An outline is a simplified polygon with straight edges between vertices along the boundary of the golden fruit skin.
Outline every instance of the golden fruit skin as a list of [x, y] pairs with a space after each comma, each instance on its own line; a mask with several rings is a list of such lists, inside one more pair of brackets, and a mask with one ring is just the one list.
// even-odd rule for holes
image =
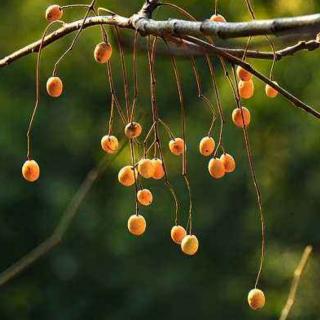
[[214, 151], [215, 147], [215, 142], [213, 138], [208, 136], [201, 139], [199, 146], [199, 151], [201, 155], [206, 156], [206, 157], [211, 155]]
[[240, 80], [238, 86], [239, 94], [241, 98], [246, 99], [250, 99], [254, 94], [254, 84], [252, 78], [251, 80], [245, 81]]
[[243, 81], [247, 81], [251, 80], [253, 76], [252, 75], [252, 74], [240, 66], [238, 66], [237, 69], [237, 75], [239, 79]]
[[[240, 128], [243, 128], [245, 124], [246, 127], [249, 126], [251, 120], [251, 116], [250, 112], [247, 108], [243, 107], [241, 108], [237, 108], [233, 110], [232, 115], [232, 119], [235, 125]], [[242, 116], [243, 113], [243, 118]], [[241, 111], [242, 109], [242, 113]]]
[[112, 55], [113, 50], [111, 45], [105, 42], [100, 42], [102, 43], [97, 44], [94, 51], [94, 58], [98, 63], [103, 64], [107, 63], [110, 59]]
[[264, 307], [265, 303], [265, 296], [262, 290], [258, 289], [253, 289], [249, 292], [248, 297], [248, 303], [251, 309], [256, 310], [261, 309]]
[[47, 21], [52, 22], [61, 19], [63, 15], [63, 11], [61, 7], [58, 5], [50, 5], [46, 10], [45, 16]]
[[175, 225], [177, 226], [172, 227], [171, 232], [171, 239], [177, 244], [181, 244], [182, 241], [186, 235], [186, 229], [179, 225]]
[[218, 14], [214, 14], [214, 16], [213, 14], [209, 20], [212, 22], [226, 22], [226, 20], [222, 15]]
[[157, 158], [153, 159], [152, 160], [152, 161], [154, 169], [154, 173], [152, 177], [154, 179], [159, 180], [163, 178], [165, 174], [165, 173], [162, 161], [159, 159], [155, 159]]
[[193, 255], [197, 253], [199, 246], [199, 242], [196, 236], [194, 235], [188, 235], [184, 237], [181, 243], [181, 246], [182, 252], [188, 255]]
[[102, 137], [101, 142], [101, 146], [104, 151], [110, 154], [111, 154], [115, 153], [118, 149], [119, 145], [118, 139], [114, 136], [110, 135], [106, 135]]
[[169, 143], [169, 148], [172, 154], [179, 156], [184, 153], [185, 147], [185, 143], [183, 139], [181, 138], [174, 138], [176, 139], [172, 139]]
[[223, 163], [219, 158], [213, 158], [209, 161], [208, 168], [209, 172], [212, 177], [216, 179], [220, 179], [220, 178], [224, 177], [226, 171]]
[[22, 174], [25, 180], [29, 181], [30, 182], [34, 182], [38, 180], [40, 176], [40, 168], [37, 162], [33, 160], [27, 160], [23, 165], [22, 170]]
[[140, 236], [145, 232], [146, 228], [146, 222], [145, 218], [141, 215], [132, 215], [128, 220], [128, 229], [130, 233], [136, 236]]
[[48, 95], [55, 98], [60, 97], [63, 91], [63, 85], [62, 80], [58, 77], [50, 77], [47, 82], [46, 86]]
[[152, 160], [148, 159], [141, 159], [138, 164], [138, 171], [141, 176], [147, 179], [152, 178], [155, 172], [155, 169]]
[[142, 128], [140, 124], [136, 122], [132, 122], [128, 124], [127, 124], [125, 128], [125, 135], [130, 139], [136, 138], [140, 136], [142, 132]]
[[[265, 92], [267, 96], [268, 97], [273, 98], [277, 97], [279, 92], [275, 89], [269, 85], [267, 84], [265, 87]], [[278, 83], [274, 81], [273, 81], [276, 85]]]
[[153, 196], [150, 190], [146, 189], [142, 189], [144, 190], [139, 190], [137, 194], [137, 199], [141, 205], [148, 206], [152, 204], [153, 200]]
[[121, 184], [128, 187], [133, 185], [135, 182], [135, 178], [136, 170], [134, 170], [132, 166], [125, 166], [119, 171], [118, 175], [118, 179]]
[[226, 153], [221, 155], [220, 159], [223, 163], [224, 164], [225, 172], [230, 173], [235, 171], [236, 167], [236, 163], [233, 157], [229, 154]]

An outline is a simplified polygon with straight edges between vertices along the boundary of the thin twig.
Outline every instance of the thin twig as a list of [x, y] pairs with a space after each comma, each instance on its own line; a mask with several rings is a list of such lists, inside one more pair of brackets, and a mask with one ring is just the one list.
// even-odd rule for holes
[[297, 291], [301, 278], [306, 267], [309, 259], [312, 252], [312, 246], [307, 246], [304, 250], [303, 254], [299, 263], [295, 271], [294, 270], [294, 274], [289, 294], [287, 300], [286, 304], [282, 310], [279, 320], [286, 320], [295, 302], [296, 298]]
[[[267, 35], [265, 35], [265, 37], [269, 43], [270, 44], [273, 55], [272, 64], [270, 70], [270, 74], [269, 76], [272, 81], [273, 77], [273, 72], [277, 58], [276, 53], [275, 46], [271, 38]], [[251, 16], [253, 20], [256, 20], [256, 16], [254, 10], [251, 0], [245, 0], [245, 2], [247, 6]], [[249, 46], [250, 40], [251, 42], [252, 37], [249, 37], [247, 46], [243, 59], [247, 56], [247, 51]]]
[[232, 66], [234, 81], [233, 87], [234, 87], [236, 91], [235, 98], [236, 103], [241, 112], [242, 122], [244, 124], [242, 129], [249, 166], [250, 172], [256, 195], [260, 221], [261, 231], [261, 252], [260, 261], [255, 283], [255, 288], [257, 288], [263, 269], [264, 261], [265, 257], [266, 237], [266, 228], [263, 207], [262, 195], [260, 189], [257, 178], [256, 173], [252, 151], [247, 127], [244, 123], [245, 123], [243, 111], [243, 107], [241, 105], [240, 97], [237, 84], [236, 72], [233, 64]]
[[148, 61], [150, 77], [150, 91], [152, 112], [152, 116], [154, 125], [154, 129], [155, 147], [157, 147], [160, 155], [160, 158], [163, 164], [165, 184], [172, 196], [174, 201], [175, 207], [175, 212], [174, 221], [176, 225], [178, 225], [179, 219], [179, 215], [180, 205], [175, 191], [172, 185], [169, 180], [167, 168], [162, 149], [161, 139], [159, 133], [159, 112], [157, 102], [156, 90], [157, 84], [155, 70], [154, 66], [155, 64], [156, 50], [157, 38], [154, 38], [153, 42], [152, 42], [148, 51]]
[[94, 7], [96, 0], [92, 0], [90, 4], [87, 9], [81, 25], [76, 34], [72, 42], [65, 52], [62, 54], [56, 62], [53, 69], [52, 75], [55, 76], [57, 71], [58, 66], [67, 54], [72, 51], [74, 47], [80, 36], [90, 12]]
[[213, 88], [217, 105], [218, 112], [220, 120], [219, 140], [214, 154], [214, 158], [216, 156], [220, 148], [224, 151], [223, 136], [223, 132], [225, 120], [222, 106], [221, 101], [219, 90], [217, 83], [217, 80], [215, 74], [215, 70], [213, 65], [209, 56], [206, 56], [206, 60], [209, 67], [210, 74]]
[[40, 69], [41, 57], [43, 42], [46, 35], [51, 26], [56, 23], [62, 23], [64, 22], [57, 20], [59, 21], [54, 21], [49, 24], [44, 30], [39, 50], [37, 57], [36, 65], [36, 69], [35, 88], [36, 88], [35, 93], [35, 103], [33, 111], [30, 119], [28, 128], [27, 133], [27, 159], [30, 160], [31, 158], [32, 149], [31, 140], [32, 128], [38, 108], [40, 101]]
[[80, 207], [94, 184], [98, 179], [105, 172], [107, 168], [121, 153], [124, 148], [125, 143], [118, 152], [116, 156], [110, 161], [108, 157], [103, 158], [97, 166], [97, 167], [89, 171], [89, 172], [77, 191], [70, 202], [67, 208], [62, 215], [58, 224], [51, 236], [50, 236], [35, 248], [5, 270], [0, 275], [0, 287], [7, 283], [33, 264], [61, 243], [65, 234], [74, 218], [79, 212]]
[[181, 113], [182, 138], [184, 142], [184, 147], [182, 157], [182, 175], [184, 179], [187, 188], [189, 199], [189, 205], [187, 230], [189, 226], [189, 233], [191, 236], [192, 232], [193, 221], [192, 218], [193, 204], [191, 187], [188, 175], [187, 158], [187, 148], [186, 125], [186, 112], [181, 79], [178, 69], [175, 57], [172, 55], [171, 57], [172, 65], [174, 72], [175, 79], [179, 98]]
[[125, 101], [127, 118], [129, 121], [130, 117], [130, 111], [129, 86], [127, 69], [125, 59], [125, 54], [123, 48], [121, 44], [120, 37], [120, 33], [118, 28], [116, 27], [115, 26], [115, 30], [118, 47], [120, 56], [121, 67], [122, 75], [124, 90]]
[[139, 89], [138, 84], [137, 65], [137, 48], [138, 32], [135, 32], [133, 44], [132, 64], [132, 72], [134, 83], [134, 87], [133, 100], [131, 109], [130, 122], [134, 120], [133, 119], [135, 114], [135, 109], [138, 97], [138, 93]]

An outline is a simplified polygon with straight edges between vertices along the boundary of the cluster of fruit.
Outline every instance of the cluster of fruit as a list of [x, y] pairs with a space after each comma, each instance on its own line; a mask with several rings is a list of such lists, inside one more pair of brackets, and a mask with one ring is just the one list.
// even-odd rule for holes
[[[153, 194], [149, 189], [137, 188], [137, 181], [139, 178], [161, 180], [166, 174], [165, 168], [162, 160], [158, 158], [149, 159], [144, 157], [135, 164], [125, 166], [118, 172], [118, 182], [124, 186], [128, 187], [136, 185], [136, 201], [143, 206], [148, 206], [152, 204], [153, 200]], [[210, 160], [208, 166], [208, 170], [211, 176], [215, 179], [219, 179], [232, 172], [236, 169], [236, 162], [232, 155], [224, 152], [220, 157], [216, 157], [216, 145], [214, 140], [210, 135], [202, 138], [199, 144], [199, 150], [200, 154], [206, 157], [214, 155]], [[181, 246], [182, 252], [188, 255], [195, 255], [199, 247], [199, 242], [196, 236], [192, 234], [188, 234], [185, 228], [180, 225], [176, 225], [172, 227], [170, 235], [173, 242]], [[237, 69], [237, 75], [239, 79], [238, 88], [240, 97], [244, 99], [248, 99], [252, 97], [254, 93], [254, 86], [251, 74], [240, 66]], [[127, 225], [130, 233], [136, 236], [142, 236], [146, 230], [146, 221], [144, 217], [137, 212], [129, 217]], [[235, 125], [240, 128], [247, 127], [250, 123], [251, 118], [250, 111], [244, 107], [233, 109], [232, 116], [232, 120]], [[38, 180], [40, 173], [40, 168], [35, 160], [29, 159], [24, 163], [22, 170], [23, 177], [30, 182]], [[94, 57], [97, 62], [103, 64], [107, 63], [112, 55], [112, 48], [109, 43], [103, 42], [97, 45], [94, 51]], [[63, 91], [63, 85], [62, 81], [59, 77], [53, 76], [48, 79], [46, 88], [48, 95], [55, 98], [60, 97]], [[260, 309], [265, 305], [265, 298], [264, 293], [260, 290], [255, 288], [248, 293], [248, 302], [251, 308], [255, 310]], [[109, 154], [115, 154], [119, 149], [119, 142], [116, 136], [109, 134], [102, 137], [101, 142], [101, 146], [104, 151]], [[142, 133], [142, 126], [137, 122], [132, 121], [125, 126], [124, 131], [126, 137], [131, 141], [138, 138]], [[184, 154], [186, 149], [185, 141], [181, 138], [177, 137], [170, 140], [168, 146], [171, 153], [176, 156], [180, 156]], [[46, 19], [50, 22], [60, 20], [63, 14], [63, 8], [57, 5], [51, 5], [46, 12]], [[277, 96], [278, 92], [268, 85], [266, 87], [266, 96], [273, 97]], [[215, 14], [209, 20], [213, 22], [226, 22], [225, 18], [221, 15]]]
[[[241, 98], [245, 99], [249, 99], [253, 97], [254, 93], [254, 87], [253, 78], [252, 74], [240, 66], [238, 66], [237, 71], [237, 75], [239, 79], [238, 88], [239, 94]], [[278, 95], [278, 91], [272, 87], [268, 84], [265, 87], [265, 92], [266, 96], [270, 98], [274, 98]], [[278, 83], [274, 81], [272, 81], [276, 84]]]
[[[236, 72], [239, 80], [238, 85], [238, 91], [240, 98], [245, 99], [249, 99], [253, 97], [254, 93], [254, 88], [253, 75], [242, 67], [238, 65]], [[249, 110], [245, 107], [240, 107], [242, 108], [237, 108], [233, 110], [232, 115], [232, 120], [235, 125], [240, 128], [248, 127], [251, 121], [251, 114]], [[278, 96], [278, 91], [272, 87], [268, 83], [265, 87], [265, 92], [266, 96], [270, 98], [274, 98]], [[209, 18], [211, 22], [219, 23], [227, 21], [222, 15], [216, 14]], [[278, 82], [272, 81], [276, 84]]]
[[[162, 160], [158, 158], [149, 159], [144, 157], [138, 161], [135, 165], [128, 165], [123, 167], [118, 174], [118, 180], [121, 185], [128, 187], [132, 186], [136, 183], [139, 176], [145, 179], [150, 179], [161, 180], [165, 175], [165, 169]], [[181, 250], [188, 255], [193, 255], [198, 251], [199, 243], [197, 237], [194, 235], [187, 235], [185, 228], [179, 225], [175, 225], [171, 230], [171, 239], [177, 244], [181, 245]], [[146, 219], [140, 214], [134, 214], [128, 218], [128, 231], [137, 237], [143, 235], [146, 229]], [[101, 140], [101, 146], [104, 151], [110, 154], [115, 153], [119, 147], [118, 139], [114, 136], [110, 135], [105, 135]], [[128, 139], [136, 139], [142, 134], [142, 128], [140, 124], [136, 122], [131, 122], [125, 127], [124, 132]], [[148, 189], [140, 189], [136, 195], [137, 201], [143, 206], [149, 206], [153, 201], [153, 197], [152, 192]], [[179, 156], [183, 154], [185, 149], [185, 144], [183, 139], [179, 138], [174, 138], [169, 143], [169, 149], [174, 155]]]
[[[118, 180], [124, 186], [129, 187], [135, 184], [139, 175], [146, 179], [152, 178], [158, 180], [162, 179], [165, 175], [165, 171], [162, 160], [158, 158], [150, 159], [142, 158], [135, 166], [129, 165], [122, 168], [118, 174]], [[209, 161], [208, 170], [211, 176], [216, 179], [222, 178], [226, 173], [230, 173], [234, 171], [236, 167], [236, 163], [231, 154], [224, 153], [219, 157], [214, 157]], [[171, 237], [174, 242], [180, 244], [183, 252], [189, 255], [193, 255], [197, 252], [199, 244], [198, 239], [193, 235], [187, 235], [186, 229], [178, 225], [172, 228], [171, 233]], [[32, 159], [28, 159], [24, 164], [22, 168], [23, 177], [30, 182], [38, 180], [40, 173], [40, 168], [37, 162]], [[94, 57], [97, 62], [101, 64], [107, 63], [112, 55], [112, 47], [109, 43], [103, 42], [96, 45], [94, 52]], [[146, 222], [143, 216], [136, 214], [129, 218], [128, 223], [128, 228], [131, 233], [137, 236], [142, 235], [146, 229]], [[63, 82], [58, 76], [53, 76], [48, 79], [46, 88], [49, 96], [56, 98], [61, 97], [63, 90]], [[109, 154], [115, 153], [119, 147], [119, 142], [116, 136], [110, 135], [105, 135], [101, 140], [101, 146], [103, 150]], [[212, 137], [208, 136], [201, 139], [199, 146], [199, 150], [200, 154], [207, 157], [212, 155], [215, 150], [215, 142]], [[250, 114], [246, 108], [234, 110], [232, 117], [235, 124], [240, 127], [244, 124], [248, 125], [250, 121]], [[125, 126], [124, 133], [128, 139], [136, 139], [142, 134], [142, 127], [139, 123], [132, 121]], [[182, 138], [176, 137], [169, 141], [169, 149], [173, 155], [180, 156], [185, 152], [185, 143]], [[152, 204], [153, 200], [153, 193], [148, 189], [141, 189], [136, 193], [137, 201], [143, 206], [148, 206]], [[60, 20], [63, 14], [63, 9], [57, 5], [51, 5], [46, 12], [46, 17], [49, 22]]]

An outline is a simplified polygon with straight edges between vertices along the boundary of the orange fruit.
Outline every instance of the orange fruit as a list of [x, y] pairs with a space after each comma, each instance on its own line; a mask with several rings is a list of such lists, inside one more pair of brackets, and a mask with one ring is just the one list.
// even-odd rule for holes
[[114, 136], [110, 135], [106, 135], [102, 137], [101, 142], [101, 146], [104, 151], [110, 154], [111, 154], [115, 153], [118, 149], [119, 145], [118, 139]]
[[201, 155], [205, 156], [209, 156], [214, 152], [215, 146], [215, 142], [213, 138], [208, 136], [203, 138], [202, 138], [199, 145], [199, 150], [201, 154]]
[[172, 154], [176, 155], [177, 156], [182, 155], [185, 149], [185, 144], [183, 139], [181, 138], [174, 138], [176, 139], [172, 139], [169, 143], [169, 148]]
[[45, 16], [47, 20], [47, 21], [52, 22], [61, 19], [63, 15], [63, 11], [61, 7], [58, 5], [50, 5], [46, 10]]
[[54, 98], [60, 97], [63, 91], [63, 85], [62, 80], [58, 77], [50, 77], [47, 82], [46, 86], [47, 90], [47, 93], [52, 97], [56, 97]]
[[248, 81], [252, 79], [252, 74], [243, 68], [244, 67], [238, 66], [236, 72], [239, 79], [243, 81]]
[[225, 169], [224, 164], [221, 159], [217, 158], [213, 158], [209, 161], [208, 168], [209, 172], [212, 177], [216, 179], [222, 178], [225, 174]]
[[221, 155], [220, 159], [223, 163], [225, 170], [225, 172], [229, 173], [233, 172], [236, 168], [236, 163], [233, 157], [229, 154], [226, 153]]
[[249, 292], [248, 297], [248, 303], [250, 307], [254, 310], [262, 309], [264, 307], [265, 303], [265, 296], [262, 290], [258, 289], [253, 289]]
[[181, 248], [184, 253], [188, 255], [195, 255], [198, 250], [199, 246], [199, 242], [196, 236], [194, 235], [186, 235], [183, 239], [181, 243]]
[[209, 20], [212, 22], [226, 22], [226, 20], [222, 15], [218, 14], [214, 14], [214, 16], [213, 14]]
[[154, 179], [158, 180], [162, 179], [165, 175], [165, 171], [164, 168], [163, 163], [160, 159], [156, 158], [152, 160], [153, 168], [154, 166], [154, 173], [152, 177]]
[[179, 225], [175, 225], [177, 226], [172, 227], [171, 232], [171, 239], [177, 244], [181, 244], [181, 243], [183, 239], [186, 235], [186, 229]]
[[[265, 92], [267, 96], [267, 97], [274, 98], [278, 95], [279, 92], [275, 89], [269, 85], [267, 84], [265, 88]], [[278, 83], [274, 81], [275, 85], [276, 84]]]
[[25, 180], [29, 181], [30, 182], [34, 182], [39, 179], [40, 175], [40, 168], [38, 164], [35, 160], [27, 160], [23, 165], [22, 170], [22, 174]]
[[254, 84], [252, 79], [247, 81], [240, 80], [238, 86], [239, 94], [241, 98], [246, 99], [250, 99], [254, 94]]
[[138, 171], [141, 176], [147, 179], [152, 178], [154, 174], [155, 170], [152, 160], [148, 159], [141, 159], [138, 163]]
[[141, 205], [148, 206], [152, 204], [153, 200], [153, 196], [150, 190], [146, 189], [142, 189], [137, 192], [137, 199]]
[[[124, 167], [119, 171], [118, 175], [118, 179], [121, 184], [128, 187], [133, 185], [135, 183], [135, 179], [137, 178], [137, 173], [135, 169], [131, 166], [128, 166], [130, 165]], [[136, 173], [136, 177], [135, 176]]]
[[94, 51], [94, 57], [97, 63], [103, 64], [107, 63], [110, 59], [112, 55], [112, 46], [108, 43], [104, 42], [100, 42], [102, 43], [97, 44]]
[[127, 124], [125, 128], [125, 135], [130, 139], [136, 138], [140, 136], [142, 132], [142, 128], [140, 124], [136, 122], [132, 122], [128, 124]]
[[243, 128], [245, 124], [246, 127], [249, 126], [251, 120], [251, 116], [250, 112], [247, 108], [243, 107], [239, 108], [237, 108], [233, 110], [232, 115], [232, 119], [235, 125], [240, 128]]
[[145, 232], [146, 228], [146, 222], [145, 218], [141, 215], [139, 215], [133, 214], [128, 220], [128, 229], [130, 233], [136, 236], [140, 236], [141, 235]]

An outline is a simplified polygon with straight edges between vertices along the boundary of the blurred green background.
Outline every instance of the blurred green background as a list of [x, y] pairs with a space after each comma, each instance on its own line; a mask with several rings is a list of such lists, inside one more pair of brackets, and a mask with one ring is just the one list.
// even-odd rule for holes
[[[105, 174], [92, 189], [67, 233], [62, 244], [18, 277], [0, 289], [0, 320], [44, 319], [48, 320], [105, 319], [277, 319], [286, 300], [293, 272], [307, 243], [314, 245], [315, 254], [302, 281], [290, 319], [320, 319], [318, 258], [320, 165], [319, 123], [314, 118], [294, 108], [282, 96], [272, 100], [265, 97], [263, 84], [255, 79], [256, 95], [246, 104], [252, 113], [252, 124], [249, 131], [259, 180], [262, 192], [267, 226], [267, 253], [261, 285], [267, 296], [267, 306], [260, 312], [251, 312], [246, 303], [247, 292], [254, 285], [260, 254], [260, 228], [255, 194], [250, 176], [241, 132], [232, 125], [230, 118], [235, 105], [228, 85], [215, 58], [218, 71], [218, 81], [227, 121], [225, 128], [225, 147], [237, 160], [238, 170], [218, 182], [209, 177], [207, 161], [198, 154], [198, 143], [208, 130], [210, 116], [205, 106], [196, 96], [190, 61], [182, 60], [178, 63], [182, 76], [187, 108], [187, 128], [189, 163], [194, 205], [194, 231], [200, 239], [200, 252], [194, 257], [185, 257], [169, 238], [174, 208], [171, 198], [163, 183], [146, 181], [144, 185], [151, 188], [155, 197], [153, 206], [142, 210], [148, 222], [148, 230], [142, 238], [133, 238], [126, 229], [127, 218], [134, 212], [134, 189], [121, 187], [117, 181], [117, 171], [129, 162], [129, 147], [107, 168]], [[26, 57], [0, 71], [0, 213], [0, 266], [3, 270], [50, 235], [70, 200], [89, 170], [105, 156], [100, 149], [100, 137], [105, 134], [109, 113], [110, 97], [104, 67], [93, 62], [92, 52], [100, 37], [99, 28], [84, 31], [75, 49], [60, 65], [59, 73], [65, 84], [64, 96], [57, 100], [49, 99], [43, 89], [54, 63], [73, 38], [67, 37], [44, 50], [41, 73], [42, 95], [33, 133], [33, 155], [42, 168], [41, 181], [30, 185], [21, 178], [21, 169], [26, 153], [26, 132], [34, 101], [34, 81], [35, 55]], [[49, 2], [44, 0], [2, 0], [0, 14], [0, 57], [40, 37], [46, 24], [43, 15]], [[311, 105], [318, 107], [320, 81], [318, 64], [319, 52], [297, 54], [276, 64], [274, 76], [278, 82]], [[156, 66], [160, 115], [173, 129], [177, 135], [181, 135], [178, 99], [170, 62], [166, 57], [159, 57]], [[320, 10], [320, 1], [254, 0], [258, 18], [316, 13]], [[145, 53], [138, 57], [138, 75], [141, 90], [136, 115], [147, 129], [150, 124], [149, 76]], [[186, 223], [188, 200], [186, 189], [180, 174], [180, 161], [166, 151], [169, 177], [176, 190], [182, 206], [182, 224]], [[244, 2], [220, 0], [219, 11], [230, 21], [250, 20]], [[174, 0], [199, 19], [206, 19], [213, 13], [212, 1]], [[112, 1], [97, 2], [123, 15], [129, 15], [139, 9], [142, 1]], [[213, 100], [208, 73], [203, 60], [198, 58], [204, 92]], [[113, 61], [115, 82], [123, 102], [122, 86], [118, 52], [114, 52]], [[83, 16], [83, 9], [65, 12], [65, 20], [71, 20]], [[171, 10], [163, 8], [155, 14], [157, 18], [180, 16]], [[268, 75], [270, 62], [253, 62], [256, 68]], [[114, 134], [123, 139], [123, 126], [117, 119]], [[131, 55], [127, 54], [127, 63], [131, 75]], [[163, 142], [167, 145], [167, 136], [163, 131]], [[59, 4], [77, 3], [65, 0]], [[244, 45], [234, 41], [227, 44]]]

